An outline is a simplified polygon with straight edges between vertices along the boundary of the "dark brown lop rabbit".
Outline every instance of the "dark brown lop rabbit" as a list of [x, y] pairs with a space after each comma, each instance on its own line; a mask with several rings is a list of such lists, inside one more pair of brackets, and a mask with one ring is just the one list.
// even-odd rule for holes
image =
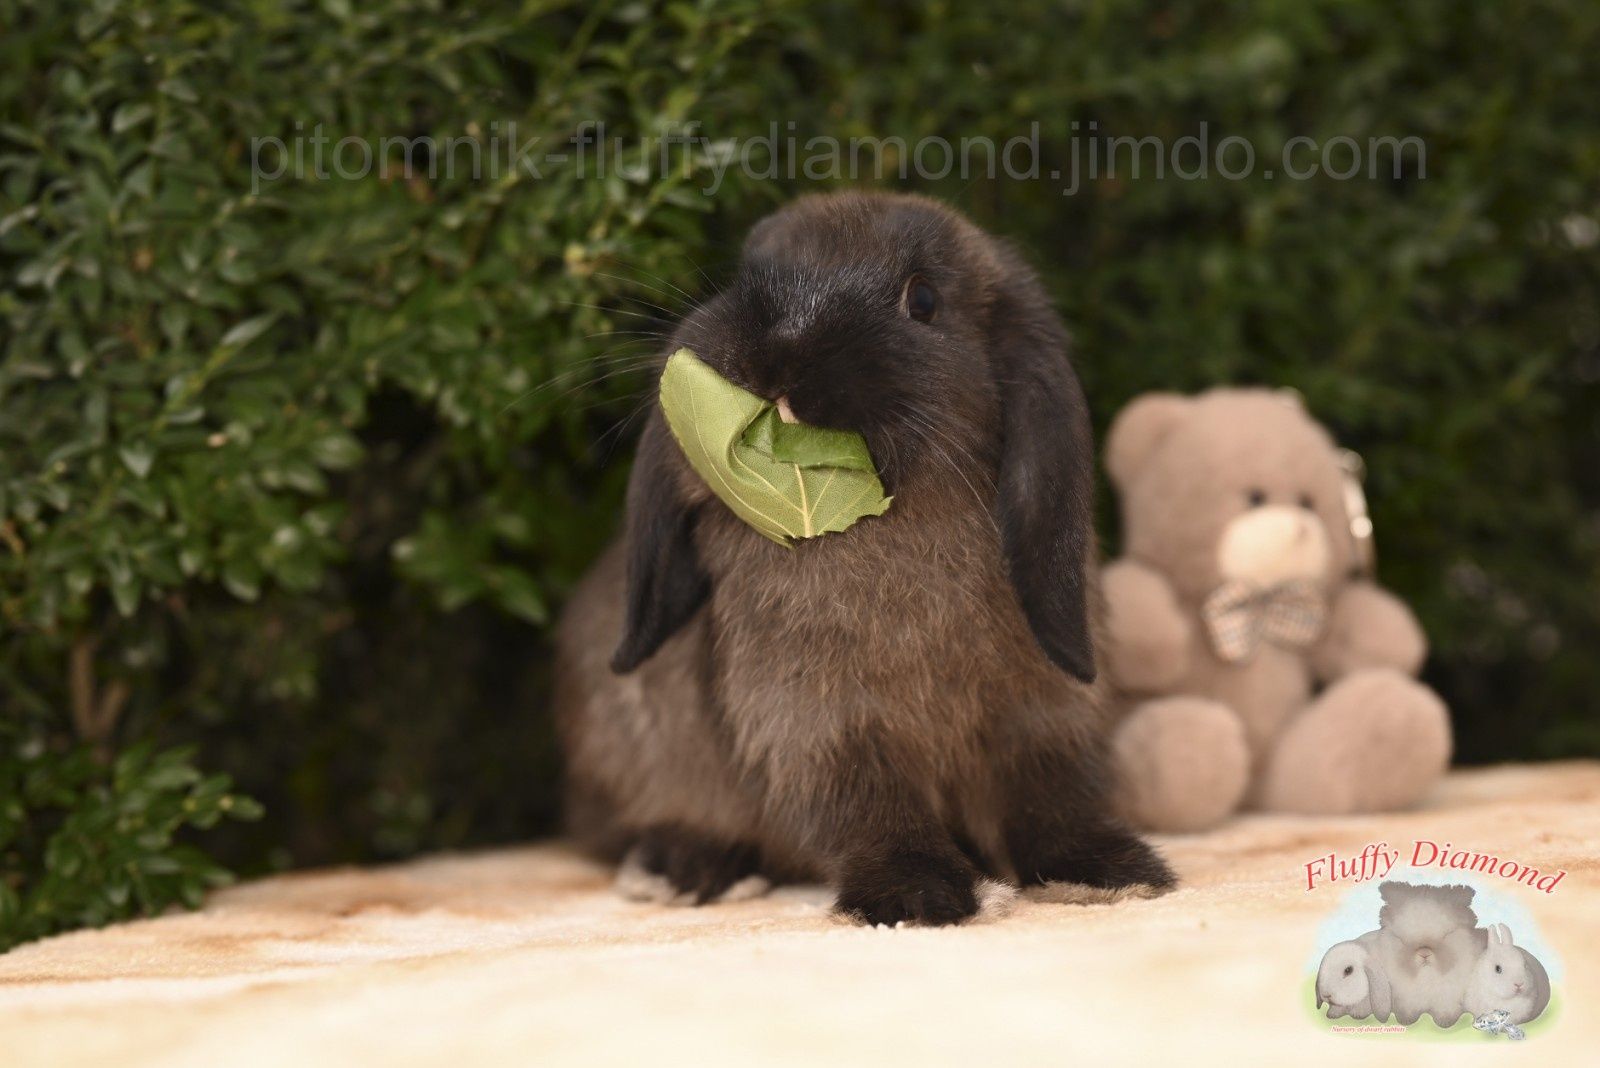
[[686, 345], [727, 379], [767, 399], [785, 398], [799, 421], [863, 433], [893, 506], [843, 531], [780, 547], [737, 519], [690, 468], [656, 407], [643, 433], [628, 492], [626, 532], [578, 588], [559, 632], [557, 704], [569, 775], [569, 819], [578, 836], [680, 901], [706, 902], [766, 879], [824, 878], [837, 888], [837, 910], [870, 923], [954, 923], [977, 912], [980, 878], [1166, 888], [1174, 879], [1159, 857], [1111, 814], [1101, 692], [1095, 684], [1091, 434], [1063, 328], [1035, 277], [1013, 252], [943, 205], [919, 197], [844, 194], [803, 198], [766, 219], [751, 232], [734, 282], [682, 321], [667, 351]]

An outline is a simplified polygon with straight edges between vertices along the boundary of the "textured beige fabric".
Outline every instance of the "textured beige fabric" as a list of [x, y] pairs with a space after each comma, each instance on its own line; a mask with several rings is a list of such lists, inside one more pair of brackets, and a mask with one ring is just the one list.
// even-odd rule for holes
[[821, 890], [794, 887], [764, 899], [695, 910], [625, 903], [608, 891], [608, 873], [556, 845], [427, 860], [385, 869], [307, 873], [266, 880], [217, 894], [205, 910], [60, 937], [0, 955], [0, 1066], [216, 1066], [658, 1064], [1398, 1064], [1459, 1063], [1464, 1047], [1403, 1036], [1336, 1036], [1303, 1005], [1303, 983], [1321, 919], [1339, 902], [1340, 890], [1304, 891], [1302, 866], [1318, 854], [1356, 855], [1369, 841], [1404, 846], [1423, 836], [1570, 872], [1549, 897], [1495, 879], [1493, 889], [1528, 907], [1565, 964], [1561, 1015], [1546, 1032], [1519, 1045], [1478, 1035], [1483, 1063], [1593, 1064], [1600, 1030], [1600, 763], [1456, 772], [1419, 812], [1338, 819], [1250, 816], [1204, 836], [1162, 840], [1185, 885], [1164, 899], [1069, 905], [1023, 900], [1006, 919], [946, 930], [865, 930], [832, 921]]

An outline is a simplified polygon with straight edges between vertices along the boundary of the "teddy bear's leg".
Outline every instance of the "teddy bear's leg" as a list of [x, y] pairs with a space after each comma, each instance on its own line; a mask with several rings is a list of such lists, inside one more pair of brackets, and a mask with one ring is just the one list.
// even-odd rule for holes
[[1264, 809], [1312, 814], [1336, 814], [1392, 810], [1414, 804], [1444, 773], [1452, 750], [1449, 717], [1443, 702], [1427, 687], [1397, 670], [1377, 668], [1355, 671], [1328, 688], [1291, 722], [1268, 756], [1253, 801]]
[[1234, 711], [1218, 701], [1192, 696], [1177, 696], [1144, 701], [1130, 710], [1120, 724], [1112, 743], [1120, 781], [1119, 804], [1126, 818], [1140, 828], [1164, 832], [1192, 832], [1210, 828], [1238, 808], [1249, 782], [1250, 756], [1243, 725]]

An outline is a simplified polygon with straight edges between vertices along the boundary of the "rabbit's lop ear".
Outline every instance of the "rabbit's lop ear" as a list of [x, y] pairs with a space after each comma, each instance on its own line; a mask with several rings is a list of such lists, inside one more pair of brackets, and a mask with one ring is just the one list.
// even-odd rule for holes
[[1037, 642], [1055, 664], [1084, 683], [1094, 680], [1095, 666], [1089, 615], [1088, 570], [1092, 563], [1093, 443], [1087, 404], [1069, 360], [1069, 339], [1042, 286], [1027, 267], [1008, 253], [990, 312], [990, 363], [1000, 398], [1002, 447], [997, 511], [1010, 578]]
[[693, 541], [694, 512], [680, 492], [669, 459], [675, 447], [659, 410], [653, 413], [642, 436], [627, 491], [626, 510], [627, 567], [624, 633], [610, 664], [615, 673], [633, 671], [692, 617], [709, 593], [709, 581], [701, 567]]
[[1392, 1010], [1392, 992], [1387, 972], [1382, 968], [1375, 965], [1369, 954], [1363, 965], [1364, 972], [1368, 983], [1369, 998], [1373, 1013], [1381, 1023], [1386, 1021]]

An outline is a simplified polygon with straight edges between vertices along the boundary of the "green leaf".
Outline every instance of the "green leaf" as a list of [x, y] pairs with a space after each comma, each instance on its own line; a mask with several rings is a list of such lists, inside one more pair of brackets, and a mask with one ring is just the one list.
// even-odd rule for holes
[[246, 559], [234, 559], [225, 564], [222, 575], [223, 586], [234, 596], [247, 602], [255, 601], [260, 596], [262, 575], [260, 569], [254, 561]]
[[158, 91], [181, 102], [189, 104], [197, 103], [199, 99], [198, 93], [190, 84], [181, 78], [175, 77], [167, 79], [158, 85]]
[[113, 132], [120, 134], [150, 119], [154, 113], [154, 109], [149, 103], [143, 102], [125, 104], [118, 108], [113, 117], [112, 126]]
[[787, 546], [792, 539], [843, 531], [864, 517], [881, 515], [890, 507], [862, 436], [856, 433], [782, 422], [774, 405], [723, 378], [686, 348], [670, 356], [661, 380], [660, 397], [667, 423], [693, 468], [733, 512], [765, 536]]
[[131, 617], [137, 608], [143, 593], [143, 582], [131, 573], [119, 573], [112, 578], [110, 590], [115, 605], [119, 614], [125, 618]]
[[341, 470], [352, 466], [360, 460], [363, 452], [359, 442], [352, 435], [340, 433], [326, 436], [313, 443], [312, 448], [313, 454], [318, 463], [330, 469]]
[[264, 813], [264, 808], [259, 802], [252, 798], [240, 795], [229, 795], [221, 800], [221, 806], [231, 817], [241, 820], [251, 821], [260, 819]]
[[118, 451], [124, 464], [135, 477], [142, 479], [149, 475], [154, 459], [154, 451], [145, 443], [135, 443], [123, 447]]
[[277, 317], [275, 313], [268, 313], [243, 320], [235, 325], [224, 334], [220, 343], [222, 347], [237, 347], [245, 345], [259, 336], [270, 326]]
[[877, 474], [862, 435], [853, 432], [785, 423], [774, 406], [769, 408], [756, 418], [744, 437], [747, 444], [775, 460], [805, 467], [837, 467]]
[[497, 569], [491, 576], [490, 585], [496, 592], [498, 601], [506, 610], [527, 621], [536, 624], [545, 622], [548, 618], [548, 610], [533, 579], [525, 573], [516, 569], [508, 567]]

